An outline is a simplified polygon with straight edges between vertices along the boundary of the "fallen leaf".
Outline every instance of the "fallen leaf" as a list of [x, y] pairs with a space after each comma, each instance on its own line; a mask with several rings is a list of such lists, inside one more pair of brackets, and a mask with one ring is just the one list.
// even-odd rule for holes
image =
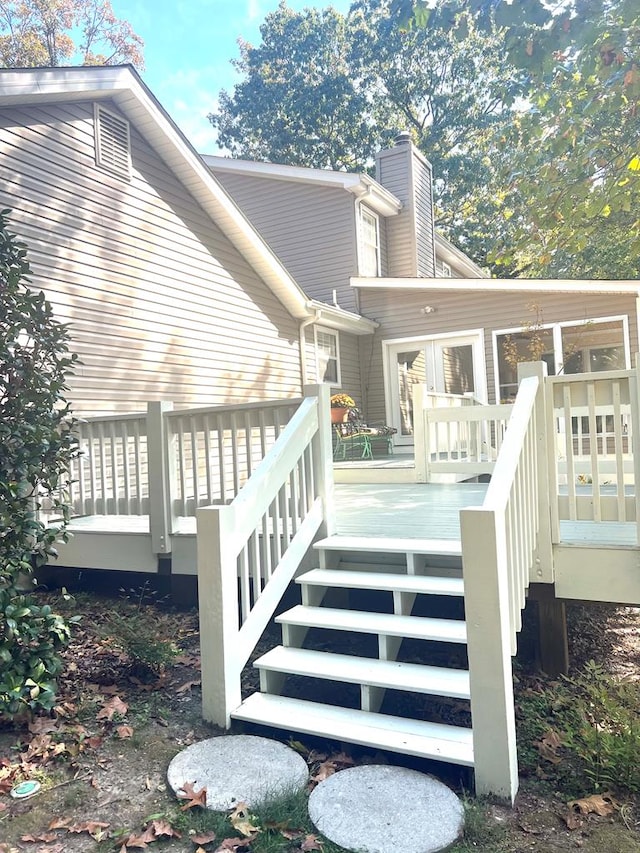
[[156, 838], [165, 837], [172, 837], [181, 838], [181, 833], [174, 829], [168, 821], [163, 819], [153, 819], [147, 828], [151, 828]]
[[181, 811], [185, 811], [190, 808], [197, 807], [206, 808], [206, 786], [197, 792], [194, 789], [195, 782], [185, 782], [177, 793], [177, 797], [180, 799], [186, 799], [190, 802], [185, 803], [181, 808]]
[[216, 836], [216, 832], [211, 832], [207, 833], [200, 833], [190, 836], [191, 841], [196, 844], [200, 845], [207, 844], [215, 840]]
[[240, 849], [249, 849], [250, 843], [254, 840], [256, 836], [245, 838], [227, 838], [217, 847], [215, 853], [222, 853], [229, 850], [236, 851]]
[[63, 818], [55, 818], [49, 823], [48, 828], [50, 830], [61, 829], [68, 830], [70, 823], [70, 818], [61, 817]]
[[190, 691], [192, 687], [199, 686], [201, 685], [201, 679], [195, 679], [186, 682], [176, 689], [176, 694], [182, 694]]
[[21, 841], [30, 843], [39, 842], [44, 842], [46, 843], [57, 840], [58, 836], [54, 833], [44, 833], [37, 836], [31, 834], [23, 835], [20, 838]]
[[250, 814], [248, 804], [244, 802], [239, 802], [229, 816], [229, 820], [235, 830], [247, 837], [254, 835], [262, 830], [258, 827], [251, 822], [256, 819]]
[[132, 737], [134, 733], [133, 727], [124, 724], [117, 727], [116, 730], [117, 735], [120, 739], [124, 739]]
[[125, 716], [129, 707], [121, 700], [119, 696], [115, 696], [104, 704], [103, 708], [98, 712], [97, 717], [98, 720], [104, 719], [111, 721], [116, 713], [121, 716]]
[[307, 851], [322, 850], [323, 843], [318, 836], [314, 835], [307, 835], [303, 841], [300, 847], [300, 851]]
[[548, 730], [545, 734], [539, 741], [534, 742], [534, 746], [537, 748], [541, 758], [553, 764], [558, 764], [562, 762], [562, 757], [557, 754], [557, 749], [564, 744], [558, 734], [552, 730]]
[[102, 839], [105, 834], [103, 830], [109, 827], [109, 823], [97, 821], [85, 821], [87, 822], [72, 825], [67, 827], [69, 833], [80, 833], [87, 832], [93, 839], [98, 841]]
[[601, 795], [594, 794], [588, 797], [575, 800], [569, 802], [568, 807], [569, 811], [565, 817], [565, 821], [569, 830], [574, 830], [580, 827], [583, 822], [583, 818], [590, 814], [596, 814], [600, 816], [608, 816], [619, 810], [620, 806], [610, 793], [606, 792]]
[[28, 729], [31, 734], [41, 734], [55, 731], [58, 727], [56, 721], [46, 718], [41, 717], [35, 719], [29, 723]]

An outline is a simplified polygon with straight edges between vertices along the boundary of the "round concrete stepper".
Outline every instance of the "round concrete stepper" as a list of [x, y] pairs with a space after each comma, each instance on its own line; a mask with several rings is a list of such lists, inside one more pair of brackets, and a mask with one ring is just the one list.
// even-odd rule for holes
[[290, 748], [277, 741], [257, 736], [239, 735], [213, 738], [192, 745], [177, 754], [169, 764], [167, 775], [169, 784], [176, 794], [188, 783], [192, 783], [196, 792], [207, 787], [206, 802], [207, 808], [214, 811], [226, 811], [242, 801], [253, 807], [275, 798], [299, 791], [308, 783], [308, 766], [301, 756]]
[[460, 799], [448, 788], [433, 777], [405, 768], [380, 765], [367, 765], [343, 770], [322, 781], [311, 793], [309, 801], [309, 814], [316, 828], [330, 840], [348, 850], [360, 853], [397, 853], [402, 850], [410, 850], [414, 853], [437, 853], [450, 847], [461, 835], [464, 822], [464, 810]]

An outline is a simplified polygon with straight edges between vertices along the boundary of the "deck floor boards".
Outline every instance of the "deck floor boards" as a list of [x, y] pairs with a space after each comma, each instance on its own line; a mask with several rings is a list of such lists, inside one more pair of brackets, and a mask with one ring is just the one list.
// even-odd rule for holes
[[[460, 540], [459, 511], [466, 507], [482, 505], [488, 484], [335, 484], [337, 534], [354, 536], [422, 539]], [[636, 545], [636, 527], [635, 523], [575, 521], [560, 521], [562, 544], [627, 547]], [[78, 533], [130, 533], [149, 534], [149, 516], [128, 516], [120, 515], [73, 518], [69, 530]], [[181, 535], [193, 536], [196, 531], [196, 518], [180, 518], [176, 531]]]

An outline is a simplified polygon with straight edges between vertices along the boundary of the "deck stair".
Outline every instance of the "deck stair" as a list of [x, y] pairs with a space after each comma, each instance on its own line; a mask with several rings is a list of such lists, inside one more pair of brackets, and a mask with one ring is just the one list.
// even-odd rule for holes
[[[262, 655], [254, 664], [260, 671], [261, 692], [250, 695], [231, 715], [233, 719], [467, 766], [473, 766], [472, 729], [383, 713], [386, 690], [451, 698], [465, 702], [470, 699], [468, 670], [430, 664], [427, 644], [424, 662], [402, 661], [402, 644], [405, 639], [460, 645], [466, 643], [466, 623], [460, 618], [442, 618], [438, 615], [413, 615], [427, 596], [430, 612], [449, 609], [451, 599], [464, 597], [460, 542], [433, 540], [368, 538], [333, 536], [315, 544], [320, 566], [297, 576], [302, 602], [276, 618], [282, 629], [282, 644]], [[323, 692], [330, 698], [335, 682], [360, 686], [360, 708], [347, 707], [286, 696], [288, 676], [298, 676], [326, 683]], [[351, 633], [377, 636], [377, 656], [369, 657], [351, 651], [344, 641]], [[312, 648], [315, 628], [343, 639], [339, 654], [323, 644], [321, 650]]]

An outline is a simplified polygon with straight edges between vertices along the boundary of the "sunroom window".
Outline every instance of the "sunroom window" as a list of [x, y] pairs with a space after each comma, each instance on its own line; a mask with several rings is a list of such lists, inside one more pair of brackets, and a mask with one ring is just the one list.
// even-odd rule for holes
[[359, 231], [360, 251], [359, 275], [370, 277], [376, 277], [380, 275], [380, 229], [378, 216], [364, 207], [360, 207]]

